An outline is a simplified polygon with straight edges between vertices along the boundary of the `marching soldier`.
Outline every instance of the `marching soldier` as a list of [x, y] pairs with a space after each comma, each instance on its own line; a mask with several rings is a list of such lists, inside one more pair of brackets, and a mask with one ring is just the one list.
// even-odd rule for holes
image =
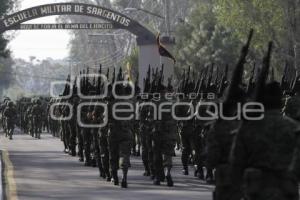
[[[160, 105], [164, 104], [163, 108], [170, 111], [166, 112], [162, 112], [160, 121], [155, 121], [155, 125], [153, 133], [153, 139], [152, 143], [153, 153], [154, 171], [155, 171], [154, 185], [160, 185], [160, 183], [163, 179], [164, 175], [166, 178], [168, 187], [172, 187], [174, 185], [171, 174], [171, 170], [173, 165], [172, 162], [172, 156], [174, 155], [174, 151], [177, 137], [176, 132], [176, 122], [173, 117], [171, 112], [171, 108], [174, 101], [173, 99], [167, 99], [164, 95], [168, 92], [166, 87], [159, 81], [158, 84], [158, 91], [161, 96], [160, 102], [159, 100]], [[166, 170], [166, 173], [163, 171]]]
[[[220, 104], [219, 113], [218, 119], [214, 121], [207, 134], [207, 143], [206, 147], [207, 151], [207, 156], [206, 160], [208, 169], [216, 168], [216, 186], [214, 191], [213, 196], [215, 200], [231, 200], [234, 193], [235, 194], [239, 195], [239, 192], [234, 191], [232, 183], [230, 181], [230, 172], [229, 157], [234, 135], [239, 125], [240, 121], [235, 118], [237, 112], [238, 114], [237, 105], [244, 102], [245, 94], [242, 87], [242, 80], [244, 68], [244, 64], [246, 60], [252, 37], [253, 31], [251, 31], [249, 35], [247, 43], [242, 49], [241, 55], [239, 60], [235, 68], [233, 73], [231, 82], [229, 87], [224, 101]], [[228, 117], [232, 118], [232, 120], [227, 120], [223, 118]], [[221, 116], [221, 111], [223, 115]]]
[[[114, 118], [112, 114], [113, 110], [113, 105], [116, 103], [127, 102], [126, 101], [118, 99], [111, 100], [108, 105], [109, 111], [109, 126], [108, 139], [109, 153], [110, 165], [111, 175], [113, 179], [114, 185], [119, 185], [118, 172], [119, 167], [121, 168], [123, 173], [121, 185], [122, 188], [127, 188], [127, 176], [128, 170], [130, 166], [130, 153], [132, 146], [133, 135], [131, 131], [132, 129], [132, 124], [130, 121], [118, 120]], [[116, 86], [116, 94], [126, 95], [130, 94], [130, 88], [122, 86], [120, 84]], [[120, 117], [128, 117], [126, 113], [122, 113]], [[124, 107], [125, 109], [129, 107], [125, 106], [117, 106], [120, 108]], [[122, 80], [122, 78], [118, 78], [118, 80]]]
[[15, 107], [14, 109], [14, 105], [12, 101], [9, 101], [7, 105], [7, 109], [6, 107], [3, 114], [6, 120], [6, 126], [8, 135], [10, 140], [14, 139], [12, 138], [14, 130], [14, 129], [16, 122], [17, 113]]
[[35, 105], [33, 105], [31, 112], [32, 120], [33, 124], [32, 130], [33, 128], [33, 134], [36, 136], [34, 137], [40, 139], [42, 128], [42, 115], [43, 111], [41, 106], [41, 102], [40, 99], [38, 99], [35, 101]]
[[[300, 170], [299, 165], [299, 151], [300, 133], [299, 124], [287, 116], [283, 117], [281, 113], [282, 104], [281, 100], [282, 96], [281, 89], [278, 82], [273, 82], [266, 86], [264, 98], [264, 105], [266, 110], [264, 115], [264, 119], [253, 121], [245, 121], [239, 130], [234, 142], [231, 161], [232, 169], [233, 185], [245, 185], [245, 197], [250, 200], [272, 200], [276, 199], [285, 200], [299, 200], [298, 190], [299, 174]], [[230, 198], [233, 200], [238, 198]]]

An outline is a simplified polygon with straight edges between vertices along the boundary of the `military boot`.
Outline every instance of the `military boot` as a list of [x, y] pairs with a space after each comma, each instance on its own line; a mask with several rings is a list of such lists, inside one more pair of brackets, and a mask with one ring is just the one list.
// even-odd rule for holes
[[212, 169], [207, 169], [207, 171], [206, 178], [205, 178], [207, 183], [209, 184], [213, 184], [214, 180], [213, 179], [213, 173]]
[[86, 158], [85, 164], [83, 165], [88, 166], [92, 166], [92, 163], [90, 158]]
[[159, 178], [161, 182], [164, 182], [166, 178], [165, 174], [164, 169], [162, 169], [159, 174]]
[[156, 185], [160, 185], [160, 178], [155, 176], [153, 180], [153, 184]]
[[127, 175], [128, 169], [123, 169], [122, 172], [123, 170], [123, 175], [121, 185], [122, 188], [127, 188], [128, 187], [127, 182]]
[[145, 161], [143, 162], [145, 170], [143, 174], [143, 176], [150, 176], [150, 172], [149, 165], [147, 161]]
[[204, 173], [202, 167], [199, 167], [195, 166], [195, 168], [194, 177], [198, 177], [200, 180], [204, 180]]
[[113, 185], [119, 185], [119, 181], [117, 171], [113, 171], [111, 172], [112, 176], [112, 177], [111, 181], [115, 184]]
[[188, 166], [184, 166], [182, 172], [183, 175], [189, 175]]
[[75, 148], [72, 148], [71, 152], [71, 156], [74, 157], [76, 156], [76, 152]]
[[167, 184], [167, 186], [171, 187], [174, 186], [174, 183], [172, 179], [172, 176], [170, 174], [166, 176]]
[[106, 180], [107, 182], [111, 182], [111, 178], [112, 180], [110, 173], [106, 174]]
[[136, 152], [136, 156], [139, 156], [137, 157], [141, 156], [140, 147], [138, 147], [138, 151]]

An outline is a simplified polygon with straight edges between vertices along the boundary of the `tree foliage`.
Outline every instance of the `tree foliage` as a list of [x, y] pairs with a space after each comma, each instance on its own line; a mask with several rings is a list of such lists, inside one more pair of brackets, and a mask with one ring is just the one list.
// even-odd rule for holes
[[[7, 45], [9, 41], [4, 35], [5, 34], [0, 34], [0, 95], [1, 95], [4, 89], [8, 88], [10, 83], [11, 83], [11, 74], [12, 70], [11, 67], [13, 63], [13, 61], [11, 57], [10, 56], [10, 52], [7, 48]], [[15, 6], [17, 2], [17, 0], [0, 0], [0, 17], [5, 15], [12, 11]]]
[[176, 33], [176, 38], [177, 42], [176, 47], [176, 52], [178, 61], [180, 67], [185, 66], [192, 66], [196, 72], [198, 71], [204, 66], [214, 63], [222, 67], [228, 64], [231, 66], [234, 64], [237, 57], [238, 49], [240, 41], [234, 37], [231, 30], [217, 23], [217, 19], [213, 11], [213, 5], [209, 2], [199, 1], [194, 7], [186, 21], [179, 26]]
[[[271, 39], [275, 44], [275, 53], [273, 65], [277, 65], [278, 68], [283, 65], [282, 63], [287, 60], [292, 66], [297, 67], [297, 59], [299, 59], [299, 42], [298, 43], [300, 36], [299, 28], [300, 14], [300, 1], [296, 0], [249, 0], [245, 1], [235, 0], [213, 0], [214, 4], [214, 11], [219, 23], [234, 30], [236, 37], [240, 39], [245, 38], [248, 33], [248, 30], [252, 28], [256, 31], [253, 40], [253, 47], [257, 57], [261, 57], [266, 47], [266, 45]], [[298, 52], [296, 47], [298, 47]]]

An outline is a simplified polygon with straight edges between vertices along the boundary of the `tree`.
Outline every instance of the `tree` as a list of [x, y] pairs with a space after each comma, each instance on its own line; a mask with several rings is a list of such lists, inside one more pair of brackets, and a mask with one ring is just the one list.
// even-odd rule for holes
[[[0, 95], [2, 94], [3, 90], [7, 88], [9, 85], [12, 79], [11, 74], [12, 70], [11, 67], [13, 63], [13, 62], [10, 56], [10, 51], [7, 49], [8, 39], [5, 38], [3, 34], [0, 34]], [[13, 9], [17, 2], [17, 0], [0, 0], [0, 17], [6, 14], [7, 14]]]
[[[14, 2], [15, 1], [9, 0], [1, 0], [0, 3], [0, 16], [2, 16], [6, 14], [13, 8]], [[9, 51], [6, 47], [7, 47], [8, 40], [4, 38], [3, 34], [1, 34], [0, 37], [0, 57], [4, 57], [6, 58], [8, 57], [10, 52]]]
[[199, 1], [194, 7], [186, 21], [179, 26], [176, 32], [176, 40], [177, 42], [176, 47], [177, 53], [176, 51], [178, 62], [180, 67], [185, 66], [192, 66], [194, 70], [199, 72], [201, 68], [212, 63], [225, 68], [226, 63], [233, 67], [237, 57], [239, 49], [240, 41], [233, 36], [231, 29], [226, 28], [218, 23], [213, 10], [213, 3], [205, 1]]
[[215, 13], [219, 23], [234, 30], [234, 34], [240, 39], [245, 38], [250, 28], [254, 28], [255, 32], [253, 40], [253, 45], [256, 55], [258, 58], [262, 57], [266, 45], [270, 40], [274, 41], [276, 48], [273, 65], [277, 65], [278, 71], [285, 60], [289, 61], [290, 65], [295, 67], [299, 66], [299, 42], [300, 34], [299, 30], [300, 12], [300, 0], [249, 0], [245, 1], [235, 0], [213, 0], [215, 5], [214, 4]]

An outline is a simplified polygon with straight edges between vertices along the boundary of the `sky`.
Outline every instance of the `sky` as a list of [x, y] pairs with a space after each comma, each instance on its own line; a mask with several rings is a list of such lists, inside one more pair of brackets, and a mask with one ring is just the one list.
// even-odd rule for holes
[[[68, 57], [69, 50], [68, 49], [68, 45], [70, 38], [68, 31], [62, 30], [23, 30], [18, 32], [17, 30], [15, 38], [9, 43], [9, 48], [12, 52], [13, 58], [21, 58], [29, 61], [29, 56], [33, 56], [40, 60], [45, 59], [48, 57], [55, 59], [60, 59]], [[21, 10], [32, 7], [44, 4], [51, 3], [62, 2], [63, 1], [52, 0], [21, 0]], [[50, 16], [37, 19], [26, 22], [27, 23], [55, 23], [56, 16]], [[6, 34], [11, 34], [8, 30]], [[65, 0], [63, 2], [67, 1]]]

